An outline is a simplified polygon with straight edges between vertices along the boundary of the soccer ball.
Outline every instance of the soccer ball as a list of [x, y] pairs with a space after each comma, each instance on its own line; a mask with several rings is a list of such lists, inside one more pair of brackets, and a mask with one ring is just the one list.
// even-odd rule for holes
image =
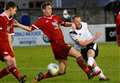
[[48, 66], [48, 72], [52, 75], [54, 76], [58, 74], [59, 72], [59, 66], [55, 63], [50, 63]]

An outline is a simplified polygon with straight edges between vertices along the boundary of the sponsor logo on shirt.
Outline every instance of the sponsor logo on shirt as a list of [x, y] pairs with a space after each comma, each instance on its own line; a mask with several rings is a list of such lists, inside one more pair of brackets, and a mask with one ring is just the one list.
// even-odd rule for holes
[[57, 21], [55, 19], [52, 23], [52, 24], [55, 29], [59, 29], [59, 26]]
[[1, 30], [4, 28], [0, 27], [0, 31]]

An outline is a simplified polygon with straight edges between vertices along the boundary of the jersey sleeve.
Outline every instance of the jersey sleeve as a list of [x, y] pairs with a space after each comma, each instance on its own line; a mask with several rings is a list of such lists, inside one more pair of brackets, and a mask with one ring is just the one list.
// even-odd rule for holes
[[116, 27], [117, 25], [116, 30], [117, 34], [120, 34], [120, 16], [119, 14], [116, 18]]
[[60, 24], [63, 26], [65, 26], [65, 21], [60, 17], [58, 17], [59, 21], [59, 25]]
[[88, 31], [88, 24], [85, 22], [81, 22], [83, 28]]
[[11, 26], [10, 27], [9, 33], [12, 35], [14, 35], [14, 20], [13, 18], [10, 22]]
[[90, 34], [90, 31], [87, 23], [85, 23], [85, 27], [84, 28], [86, 29], [86, 33], [88, 31]]
[[81, 41], [81, 40], [78, 34], [74, 31], [70, 31], [69, 33], [71, 38], [75, 41], [77, 41], [75, 42]]
[[31, 25], [32, 29], [33, 30], [42, 28], [42, 21], [39, 19], [38, 19]]
[[84, 21], [83, 26], [86, 32], [86, 34], [91, 34], [92, 36], [91, 30], [90, 32], [89, 27], [87, 23], [85, 22]]
[[120, 26], [120, 15], [118, 15], [116, 19], [116, 22], [117, 26]]

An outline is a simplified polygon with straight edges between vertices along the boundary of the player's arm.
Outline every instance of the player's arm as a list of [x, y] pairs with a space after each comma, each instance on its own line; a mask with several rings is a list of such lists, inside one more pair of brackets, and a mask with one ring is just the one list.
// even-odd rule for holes
[[74, 31], [70, 32], [70, 35], [71, 37], [74, 41], [82, 46], [86, 46], [91, 43], [97, 40], [97, 38], [99, 38], [101, 34], [102, 33], [97, 32], [95, 36], [94, 36], [90, 39], [88, 39], [84, 40], [79, 37], [79, 35], [76, 35], [78, 34]]
[[119, 27], [120, 25], [120, 16], [119, 14], [116, 18], [116, 22]]
[[61, 23], [60, 24], [65, 27], [71, 27], [72, 26], [72, 22], [67, 22], [61, 21]]
[[72, 35], [72, 39], [77, 43], [82, 46], [86, 46], [91, 43], [94, 42], [94, 41], [96, 39], [92, 38], [88, 40], [84, 40], [80, 38], [80, 37], [76, 35], [76, 36], [74, 35], [73, 37]]
[[8, 34], [8, 37], [9, 45], [13, 53], [14, 53], [13, 49], [12, 40], [12, 35], [10, 34]]
[[62, 26], [67, 27], [71, 27], [72, 26], [72, 22], [65, 22], [62, 18], [58, 17], [59, 18], [59, 22]]
[[119, 30], [120, 26], [120, 16], [119, 14], [116, 18], [116, 27], [117, 25], [116, 30], [117, 34], [119, 34], [120, 32]]
[[71, 27], [73, 23], [71, 22], [65, 22], [65, 25], [63, 26], [67, 27]]
[[95, 42], [101, 35], [101, 33], [100, 32], [96, 32], [96, 34], [90, 39], [83, 40], [79, 39], [77, 39], [79, 40], [75, 42], [77, 42], [82, 46], [86, 46], [91, 43]]
[[88, 40], [79, 40], [79, 39], [75, 42], [77, 42], [82, 46], [86, 46], [91, 43], [95, 41], [97, 39], [94, 37]]
[[18, 26], [17, 27], [27, 31], [30, 32], [32, 31], [32, 27], [23, 25], [19, 23], [19, 22], [15, 20], [14, 22], [14, 26]]

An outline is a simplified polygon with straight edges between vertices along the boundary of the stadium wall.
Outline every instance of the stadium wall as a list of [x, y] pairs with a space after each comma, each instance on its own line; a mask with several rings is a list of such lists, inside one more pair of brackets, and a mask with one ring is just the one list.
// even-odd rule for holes
[[[49, 45], [49, 44], [48, 42], [43, 40], [43, 32], [40, 30], [36, 30], [32, 32], [27, 32], [18, 28], [15, 28], [15, 35], [13, 37], [13, 46], [29, 46], [44, 45]], [[96, 41], [98, 42], [102, 42], [100, 43], [115, 41], [116, 39], [115, 40], [116, 36], [115, 29], [115, 24], [100, 24], [98, 25], [90, 25], [88, 26], [90, 31], [93, 33], [91, 34], [95, 34], [95, 32], [101, 32], [102, 34], [102, 36]], [[63, 27], [61, 28], [64, 34], [65, 41], [68, 43], [72, 43], [70, 44], [74, 43], [70, 37], [69, 34], [69, 30], [72, 28], [70, 27], [69, 27], [65, 28], [67, 27]]]

